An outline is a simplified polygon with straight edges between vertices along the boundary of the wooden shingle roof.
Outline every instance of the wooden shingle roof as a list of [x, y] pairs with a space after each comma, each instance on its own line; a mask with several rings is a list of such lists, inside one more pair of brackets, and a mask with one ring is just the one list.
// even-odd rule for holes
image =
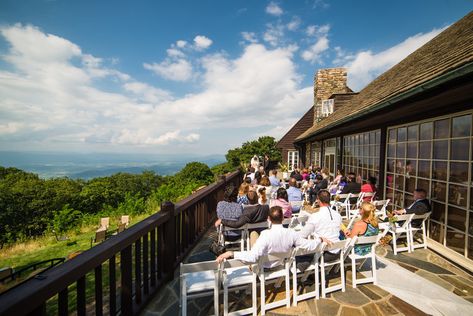
[[469, 63], [473, 62], [473, 12], [471, 12], [448, 28], [393, 67], [381, 75], [360, 91], [358, 95], [354, 96], [350, 103], [310, 128], [298, 137], [295, 142], [301, 141], [317, 134], [323, 130], [331, 129], [355, 116], [359, 116], [373, 109], [378, 105], [392, 98], [402, 94], [420, 85]]

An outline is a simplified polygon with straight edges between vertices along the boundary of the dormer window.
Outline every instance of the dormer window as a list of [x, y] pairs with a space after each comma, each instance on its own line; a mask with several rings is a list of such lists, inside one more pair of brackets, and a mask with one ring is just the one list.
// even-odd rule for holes
[[327, 100], [322, 100], [322, 107], [321, 116], [324, 117], [325, 117], [333, 113], [334, 107], [334, 99], [325, 99]]

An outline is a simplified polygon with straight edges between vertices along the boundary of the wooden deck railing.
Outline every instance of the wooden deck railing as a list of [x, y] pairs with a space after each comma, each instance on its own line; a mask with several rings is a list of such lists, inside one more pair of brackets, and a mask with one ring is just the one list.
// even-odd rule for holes
[[133, 315], [139, 312], [164, 283], [172, 279], [176, 267], [196, 244], [215, 219], [216, 203], [223, 198], [225, 184], [231, 182], [235, 185], [239, 185], [241, 181], [240, 173], [236, 171], [195, 193], [174, 205], [169, 202], [163, 203], [161, 211], [147, 218], [134, 226], [73, 258], [0, 295], [0, 315], [38, 315], [53, 314], [66, 315], [73, 312], [79, 315], [93, 314], [97, 315], [110, 314]]

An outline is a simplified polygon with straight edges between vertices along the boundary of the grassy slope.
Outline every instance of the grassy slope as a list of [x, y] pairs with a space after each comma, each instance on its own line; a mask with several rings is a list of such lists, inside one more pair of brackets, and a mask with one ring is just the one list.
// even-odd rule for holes
[[[41, 237], [27, 242], [15, 244], [14, 246], [0, 250], [0, 267], [12, 267], [17, 269], [39, 261], [55, 258], [66, 257], [70, 254], [79, 251], [84, 251], [90, 248], [90, 244], [91, 240], [95, 235], [96, 226], [81, 227], [80, 232], [69, 232], [67, 235], [69, 239], [64, 241], [56, 241], [55, 237], [49, 236]], [[131, 225], [137, 223], [151, 214], [141, 214], [131, 218]], [[116, 224], [118, 220], [111, 218], [110, 232], [116, 231]]]

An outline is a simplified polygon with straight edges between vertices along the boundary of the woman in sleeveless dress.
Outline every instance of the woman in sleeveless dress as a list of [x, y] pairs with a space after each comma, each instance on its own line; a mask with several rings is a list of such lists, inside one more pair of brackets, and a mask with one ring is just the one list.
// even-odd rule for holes
[[[361, 204], [360, 211], [361, 219], [354, 224], [351, 230], [346, 232], [346, 236], [352, 238], [356, 236], [373, 236], [378, 235], [379, 231], [378, 224], [375, 213], [376, 207], [372, 204], [368, 202], [364, 202]], [[371, 243], [366, 245], [355, 245], [354, 250], [356, 254], [362, 256], [368, 254], [371, 250]]]

